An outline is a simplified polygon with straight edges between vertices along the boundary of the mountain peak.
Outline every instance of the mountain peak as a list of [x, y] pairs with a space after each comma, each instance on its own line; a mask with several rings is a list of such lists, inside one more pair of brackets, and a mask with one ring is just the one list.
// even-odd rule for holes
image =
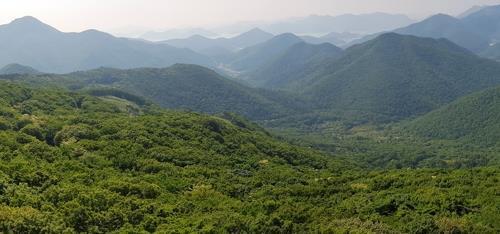
[[450, 19], [456, 20], [456, 18], [452, 16], [446, 14], [441, 13], [431, 16], [425, 20], [452, 20]]
[[248, 31], [248, 33], [268, 33], [263, 30], [257, 27], [255, 28], [254, 28]]
[[58, 30], [54, 28], [49, 25], [46, 24], [36, 18], [32, 16], [23, 16], [25, 17], [18, 18], [14, 20], [9, 24], [8, 25], [12, 27], [18, 28], [22, 30], [29, 30], [31, 31], [39, 29], [44, 30], [56, 31]]
[[3, 66], [5, 67], [0, 68], [0, 75], [17, 74], [39, 74], [40, 72], [31, 67], [15, 63], [10, 64]]
[[18, 18], [12, 21], [12, 23], [29, 23], [44, 24], [41, 21], [36, 18], [32, 16], [23, 16], [25, 17]]
[[18, 18], [14, 20], [9, 24], [14, 25], [36, 25], [40, 26], [41, 25], [48, 26], [36, 18], [32, 16], [23, 16], [25, 17]]
[[246, 36], [273, 36], [273, 35], [259, 28], [254, 28], [250, 30], [241, 34], [239, 37]]
[[292, 33], [284, 33], [279, 35], [278, 35], [273, 38], [275, 40], [295, 40], [299, 42], [304, 40], [301, 39], [296, 35]]

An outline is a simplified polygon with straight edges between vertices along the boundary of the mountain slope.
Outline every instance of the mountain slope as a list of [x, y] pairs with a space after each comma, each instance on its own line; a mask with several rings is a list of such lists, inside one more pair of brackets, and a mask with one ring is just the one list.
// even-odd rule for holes
[[482, 59], [462, 48], [444, 39], [437, 40], [420, 38], [389, 33], [363, 44], [352, 47], [346, 50], [343, 57], [335, 62], [325, 65], [306, 77], [298, 87], [307, 95], [311, 97], [324, 108], [369, 112], [396, 119], [425, 113], [469, 93], [500, 84], [500, 65], [493, 61]]
[[212, 66], [213, 62], [207, 57], [185, 49], [180, 49], [166, 45], [153, 44], [148, 42], [114, 37], [108, 34], [94, 30], [88, 30], [81, 33], [64, 33], [43, 23], [32, 17], [25, 17], [13, 21], [12, 23], [0, 26], [0, 67], [14, 62], [30, 66], [42, 72], [62, 73], [96, 68], [102, 66], [121, 68], [150, 67], [163, 67], [177, 63], [188, 63]]
[[481, 10], [487, 6], [482, 6], [476, 5], [468, 9], [462, 13], [457, 16], [457, 18], [464, 18]]
[[214, 113], [233, 112], [255, 120], [275, 118], [286, 114], [290, 114], [303, 108], [303, 102], [292, 95], [281, 93], [249, 88], [226, 78], [209, 69], [195, 65], [176, 64], [170, 67], [161, 69], [153, 68], [146, 68], [123, 70], [104, 68], [61, 75], [19, 76], [5, 77], [3, 79], [22, 80], [43, 86], [49, 84], [67, 87], [73, 90], [113, 89], [122, 90], [148, 99], [163, 107], [178, 109], [184, 109], [207, 113]]
[[21, 65], [19, 64], [8, 64], [0, 69], [0, 75], [17, 74], [39, 74], [40, 72], [30, 67]]
[[479, 53], [487, 49], [491, 43], [495, 42], [500, 40], [500, 5], [494, 6], [484, 7], [473, 12], [462, 18], [455, 18], [451, 16], [443, 15], [437, 15], [429, 18], [423, 21], [394, 31], [397, 33], [412, 35], [423, 37], [442, 38], [446, 38], [457, 44], [466, 48], [474, 52]]
[[[499, 171], [496, 167], [455, 170], [436, 169], [375, 171], [361, 170], [349, 161], [328, 156], [310, 149], [294, 146], [276, 139], [247, 122], [230, 115], [219, 117], [161, 110], [153, 106], [137, 107], [123, 100], [110, 97], [96, 97], [46, 88], [36, 89], [0, 81], [0, 184], [1, 188], [0, 219], [3, 233], [167, 233], [173, 230], [188, 233], [210, 232], [217, 233], [291, 233], [324, 232], [389, 233], [395, 231], [405, 233], [441, 233], [466, 230], [476, 233], [494, 233], [498, 226], [496, 207]], [[346, 211], [363, 211], [364, 222], [360, 220], [359, 213]]]
[[441, 139], [461, 139], [475, 144], [488, 145], [492, 145], [500, 143], [500, 88], [494, 88], [466, 96], [424, 116], [418, 118], [410, 123], [407, 128], [416, 133], [425, 137]]
[[325, 43], [326, 44], [313, 45], [301, 42], [292, 46], [275, 59], [250, 74], [250, 77], [247, 81], [259, 87], [272, 88], [285, 88], [293, 85], [292, 83], [300, 79], [304, 76], [314, 71], [315, 67], [326, 62], [331, 62], [341, 57], [343, 52], [341, 49], [331, 44]]
[[301, 39], [308, 43], [313, 44], [318, 44], [329, 43], [338, 46], [343, 46], [357, 39], [362, 38], [361, 34], [350, 33], [348, 32], [340, 33], [333, 32], [319, 37], [309, 36], [301, 36]]
[[293, 34], [289, 33], [285, 33], [277, 36], [267, 41], [257, 45], [246, 48], [240, 51], [233, 55], [230, 61], [229, 66], [233, 69], [242, 72], [251, 71], [259, 68], [283, 53], [291, 46], [300, 42], [304, 42], [300, 38]]
[[263, 27], [266, 31], [279, 34], [289, 32], [299, 34], [324, 34], [332, 32], [342, 32], [367, 33], [374, 33], [382, 31], [392, 30], [397, 28], [406, 26], [414, 22], [414, 21], [404, 15], [389, 14], [383, 13], [372, 13], [370, 14], [364, 14], [356, 15], [348, 14], [336, 16], [322, 15], [315, 15], [299, 18], [295, 18], [271, 24]]
[[[243, 122], [236, 122], [216, 117], [197, 114], [166, 111], [153, 108], [139, 110], [143, 113], [133, 115], [120, 107], [123, 101], [46, 89], [32, 89], [6, 82], [0, 82], [0, 129], [0, 145], [2, 149], [0, 160], [0, 183], [2, 190], [0, 209], [2, 229], [13, 233], [66, 232], [163, 232], [174, 229], [194, 232], [201, 230], [237, 230], [216, 225], [228, 221], [219, 214], [239, 216], [236, 228], [268, 232], [274, 230], [263, 223], [242, 227], [240, 222], [245, 223], [251, 216], [242, 215], [241, 209], [232, 209], [243, 204], [241, 200], [249, 194], [260, 193], [263, 184], [272, 184], [273, 188], [286, 189], [314, 179], [320, 173], [314, 170], [327, 171], [325, 165], [333, 165], [340, 161], [331, 159], [311, 150], [299, 148], [277, 140]], [[173, 209], [184, 209], [183, 207], [200, 207], [187, 209], [180, 213], [175, 212], [165, 215]], [[191, 227], [186, 221], [206, 223], [201, 226]], [[43, 200], [43, 207], [36, 205]], [[6, 196], [3, 191], [14, 194]], [[262, 184], [254, 186], [253, 182]]]
[[476, 32], [465, 26], [463, 20], [457, 19], [451, 16], [445, 15], [435, 15], [421, 22], [414, 24], [402, 29], [395, 30], [396, 33], [408, 35], [413, 35], [421, 37], [427, 37], [439, 39], [440, 38], [446, 38], [457, 44], [470, 50], [476, 52], [483, 50], [488, 45], [489, 41], [481, 32]]
[[338, 38], [333, 36], [316, 37], [312, 36], [300, 36], [300, 37], [303, 41], [308, 43], [311, 44], [318, 44], [329, 43], [338, 46], [345, 44], [346, 42], [341, 39]]

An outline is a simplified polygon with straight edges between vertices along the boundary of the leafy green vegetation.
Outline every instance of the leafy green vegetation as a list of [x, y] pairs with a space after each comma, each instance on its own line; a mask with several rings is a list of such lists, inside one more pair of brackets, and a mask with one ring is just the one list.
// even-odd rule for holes
[[470, 95], [460, 99], [448, 105], [426, 115], [418, 118], [410, 123], [407, 128], [416, 133], [425, 137], [443, 139], [459, 139], [463, 142], [472, 143], [476, 145], [483, 145], [487, 146], [496, 145], [500, 146], [500, 88], [498, 87]]
[[393, 121], [426, 113], [467, 94], [500, 84], [500, 66], [497, 62], [480, 58], [460, 47], [444, 39], [437, 40], [391, 34], [384, 34], [373, 40], [347, 49], [342, 57], [335, 62], [326, 64], [296, 84], [296, 90], [301, 91], [308, 96], [324, 111], [334, 110], [366, 113]]
[[177, 64], [164, 69], [150, 68], [144, 68], [125, 70], [106, 68], [60, 75], [16, 76], [2, 76], [0, 79], [23, 81], [42, 87], [50, 86], [67, 88], [71, 90], [82, 90], [93, 93], [98, 92], [93, 90], [121, 90], [150, 100], [163, 107], [188, 110], [213, 114], [225, 112], [234, 112], [254, 120], [275, 118], [289, 114], [295, 113], [306, 108], [304, 101], [294, 95], [281, 92], [274, 92], [258, 89], [252, 89], [223, 77], [210, 69], [195, 65]]
[[277, 140], [255, 125], [230, 113], [216, 117], [198, 114], [162, 110], [149, 103], [132, 102], [122, 98], [135, 99], [120, 93], [115, 97], [113, 92], [103, 92], [97, 97], [50, 88], [31, 88], [5, 81], [0, 83], [0, 227], [4, 232], [25, 233], [47, 233], [170, 232], [286, 233], [295, 232], [347, 232], [362, 233], [401, 232], [405, 233], [454, 232], [494, 233], [500, 230], [497, 220], [500, 216], [498, 195], [500, 174], [497, 167], [453, 170], [435, 169], [369, 171], [349, 160], [325, 155], [313, 150], [288, 144]]
[[304, 41], [295, 35], [290, 33], [287, 33], [276, 36], [269, 40], [259, 44], [245, 48], [239, 51], [233, 55], [228, 59], [230, 68], [239, 72], [246, 72], [253, 71], [260, 68], [264, 66], [269, 62], [271, 62], [278, 57], [292, 46]]

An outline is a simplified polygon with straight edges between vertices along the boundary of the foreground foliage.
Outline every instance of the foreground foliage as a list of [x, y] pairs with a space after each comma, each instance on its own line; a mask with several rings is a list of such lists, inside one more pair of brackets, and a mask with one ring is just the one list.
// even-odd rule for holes
[[499, 170], [495, 167], [453, 171], [433, 169], [378, 171], [361, 170], [349, 161], [328, 157], [316, 152], [277, 141], [260, 128], [232, 114], [214, 117], [191, 113], [167, 112], [143, 102], [136, 103], [110, 96], [95, 97], [55, 90], [32, 89], [2, 81], [0, 91], [0, 228], [7, 232], [22, 233], [41, 233], [83, 232], [96, 233], [119, 232], [227, 232], [231, 233], [348, 232], [362, 233], [377, 232], [499, 232]]

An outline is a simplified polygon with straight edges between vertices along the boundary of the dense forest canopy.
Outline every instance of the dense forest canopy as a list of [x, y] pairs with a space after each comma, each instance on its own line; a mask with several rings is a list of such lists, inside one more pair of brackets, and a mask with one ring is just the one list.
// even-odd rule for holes
[[344, 155], [330, 156], [310, 149], [294, 146], [278, 141], [260, 128], [235, 115], [227, 114], [215, 117], [192, 113], [166, 111], [146, 102], [134, 102], [114, 96], [100, 93], [97, 97], [50, 88], [32, 88], [5, 81], [1, 83], [0, 175], [0, 219], [4, 230], [15, 232], [129, 232], [177, 230], [183, 232], [341, 232], [348, 230], [359, 232], [415, 232], [454, 231], [493, 232], [498, 229], [498, 195], [499, 175], [497, 167], [453, 170], [433, 169], [403, 170], [365, 170], [363, 164]]

